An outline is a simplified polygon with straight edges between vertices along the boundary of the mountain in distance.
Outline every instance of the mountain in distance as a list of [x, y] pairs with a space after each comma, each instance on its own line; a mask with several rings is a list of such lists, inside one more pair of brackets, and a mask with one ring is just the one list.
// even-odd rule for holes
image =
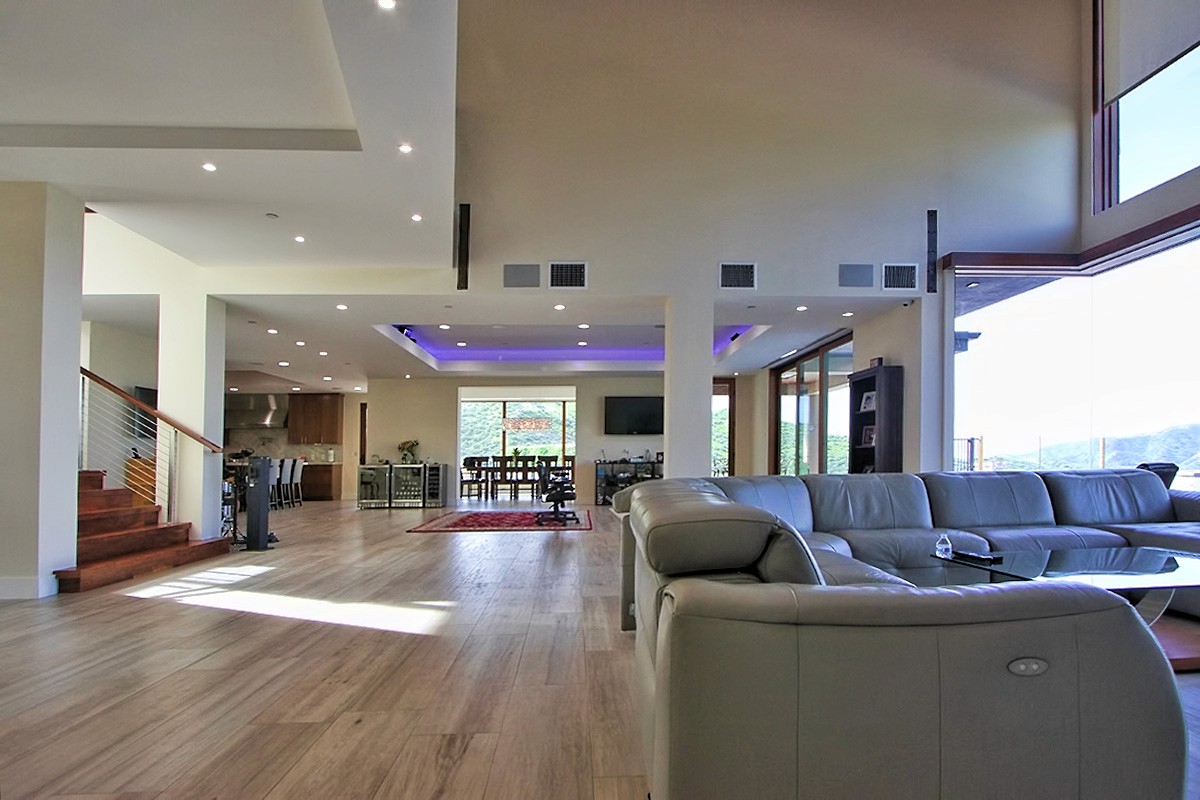
[[[1200, 424], [1173, 426], [1150, 434], [1120, 437], [1106, 437], [1104, 467], [1132, 467], [1145, 462], [1174, 462], [1184, 471], [1200, 469]], [[1099, 442], [1095, 439], [1044, 446], [1042, 450], [1040, 463], [1036, 452], [1020, 454], [990, 456], [986, 458], [989, 469], [1077, 469], [1099, 466]]]

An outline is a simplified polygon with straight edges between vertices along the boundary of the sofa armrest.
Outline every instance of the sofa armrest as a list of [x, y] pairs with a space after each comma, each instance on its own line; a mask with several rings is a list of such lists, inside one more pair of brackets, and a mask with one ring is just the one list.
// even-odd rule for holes
[[1177, 490], [1170, 490], [1169, 492], [1176, 521], [1200, 521], [1200, 492]]

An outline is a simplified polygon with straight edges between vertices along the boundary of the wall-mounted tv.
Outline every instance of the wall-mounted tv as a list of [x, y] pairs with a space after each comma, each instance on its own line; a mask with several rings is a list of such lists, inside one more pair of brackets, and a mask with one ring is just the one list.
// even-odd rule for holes
[[605, 410], [604, 433], [608, 435], [662, 435], [664, 415], [663, 410], [663, 396], [607, 396], [605, 400]]

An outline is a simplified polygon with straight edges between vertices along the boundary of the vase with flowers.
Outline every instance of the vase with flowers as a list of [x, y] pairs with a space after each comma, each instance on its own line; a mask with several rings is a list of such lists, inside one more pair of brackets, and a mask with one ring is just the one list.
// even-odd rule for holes
[[402, 442], [397, 446], [400, 453], [400, 462], [404, 464], [412, 464], [416, 463], [416, 452], [420, 442], [416, 440], [407, 440]]

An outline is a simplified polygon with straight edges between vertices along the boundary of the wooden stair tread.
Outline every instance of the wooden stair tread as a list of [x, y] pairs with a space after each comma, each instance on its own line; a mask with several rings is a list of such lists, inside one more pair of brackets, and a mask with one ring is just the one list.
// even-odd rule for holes
[[180, 523], [166, 523], [125, 529], [84, 534], [80, 534], [79, 539], [96, 540], [110, 538], [120, 538], [124, 536], [143, 534], [151, 532], [173, 532], [179, 529], [189, 530], [191, 524], [186, 522]]
[[134, 495], [131, 489], [123, 487], [116, 488], [92, 489], [81, 488], [78, 493], [78, 508], [80, 512], [84, 512], [129, 507], [134, 504]]
[[55, 576], [59, 579], [59, 587], [62, 592], [85, 591], [150, 573], [163, 570], [229, 553], [230, 539], [222, 537], [215, 539], [189, 542], [150, 549], [54, 571]]
[[103, 488], [103, 481], [105, 473], [99, 470], [80, 470], [78, 474], [78, 485], [80, 489], [93, 490], [98, 490]]
[[125, 529], [150, 527], [159, 524], [160, 507], [147, 505], [143, 506], [135, 505], [119, 508], [109, 508], [78, 512], [77, 531], [79, 535], [86, 536], [101, 532], [116, 531]]

